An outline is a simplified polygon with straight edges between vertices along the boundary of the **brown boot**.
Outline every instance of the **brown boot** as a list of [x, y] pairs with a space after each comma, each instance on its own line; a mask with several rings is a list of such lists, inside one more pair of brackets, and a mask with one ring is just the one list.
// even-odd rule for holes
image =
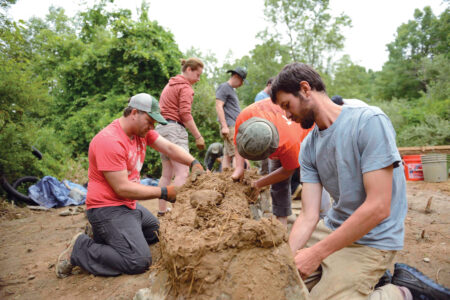
[[75, 243], [78, 237], [84, 233], [80, 232], [75, 235], [72, 239], [67, 247], [58, 257], [55, 267], [56, 276], [59, 278], [64, 278], [70, 275], [72, 270], [74, 266], [70, 263], [70, 259], [73, 249]]

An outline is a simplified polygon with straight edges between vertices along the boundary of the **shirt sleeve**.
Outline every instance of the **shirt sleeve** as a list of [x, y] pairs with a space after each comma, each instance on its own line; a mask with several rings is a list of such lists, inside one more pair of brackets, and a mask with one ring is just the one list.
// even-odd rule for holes
[[145, 140], [146, 138], [146, 143], [148, 146], [153, 144], [155, 142], [159, 135], [155, 130], [149, 130], [149, 132], [147, 134]]
[[361, 157], [361, 169], [362, 173], [366, 173], [372, 171], [384, 168], [393, 164], [402, 161], [395, 142], [395, 132], [391, 123], [385, 114], [378, 114], [370, 117], [360, 131], [358, 138], [358, 146]]
[[127, 161], [127, 157], [126, 149], [123, 144], [119, 141], [108, 137], [104, 137], [96, 140], [94, 145], [95, 149], [95, 158], [98, 171], [120, 171], [128, 169], [126, 163]]
[[224, 85], [221, 85], [217, 88], [216, 93], [216, 99], [221, 101], [226, 102], [227, 100], [227, 93]]
[[179, 110], [180, 118], [182, 122], [187, 122], [193, 119], [191, 112], [191, 110], [193, 99], [194, 93], [191, 87], [187, 86], [185, 86], [180, 90], [179, 99]]
[[300, 149], [299, 161], [301, 168], [301, 182], [312, 183], [321, 183], [317, 168], [314, 154], [315, 150], [313, 145], [312, 134], [309, 134], [302, 143]]
[[279, 155], [279, 158], [282, 165], [284, 169], [289, 170], [293, 170], [299, 167], [300, 166], [299, 162], [299, 158], [300, 144], [292, 144]]

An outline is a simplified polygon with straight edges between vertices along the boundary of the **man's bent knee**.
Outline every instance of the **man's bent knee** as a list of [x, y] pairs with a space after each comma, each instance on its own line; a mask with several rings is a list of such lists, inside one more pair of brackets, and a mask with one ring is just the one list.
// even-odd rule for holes
[[123, 273], [131, 275], [136, 274], [140, 274], [146, 272], [149, 268], [152, 263], [152, 258], [151, 256], [149, 257], [142, 257], [131, 260], [126, 261], [126, 271], [125, 269]]

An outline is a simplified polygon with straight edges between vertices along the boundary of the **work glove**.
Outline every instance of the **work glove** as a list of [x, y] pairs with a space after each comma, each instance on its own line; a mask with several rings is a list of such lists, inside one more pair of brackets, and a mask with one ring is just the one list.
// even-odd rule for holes
[[199, 150], [204, 150], [205, 148], [205, 142], [202, 136], [201, 136], [195, 140], [196, 145]]
[[197, 178], [199, 176], [205, 172], [202, 166], [199, 161], [195, 159], [191, 164], [191, 181], [194, 182]]
[[175, 186], [169, 186], [165, 187], [162, 187], [161, 190], [161, 199], [165, 200], [171, 203], [175, 203], [176, 201], [176, 196], [180, 188], [181, 187]]

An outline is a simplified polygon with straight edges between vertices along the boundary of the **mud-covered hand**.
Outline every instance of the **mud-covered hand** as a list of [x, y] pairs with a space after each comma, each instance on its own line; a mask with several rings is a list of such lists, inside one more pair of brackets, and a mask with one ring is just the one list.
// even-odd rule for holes
[[318, 269], [322, 261], [322, 260], [318, 254], [314, 249], [310, 248], [303, 248], [303, 249], [296, 251], [295, 258], [294, 257], [295, 264], [302, 278], [305, 279], [315, 271]]
[[205, 172], [202, 166], [199, 161], [195, 159], [191, 164], [191, 173], [190, 178], [191, 176], [191, 181], [194, 182], [197, 178], [199, 176]]
[[261, 190], [257, 184], [257, 181], [252, 181], [251, 184], [251, 192], [250, 197], [253, 201], [257, 201], [259, 195]]
[[180, 187], [176, 186], [168, 186], [166, 187], [162, 187], [161, 190], [161, 199], [165, 200], [169, 202], [174, 203], [176, 202], [176, 197]]
[[228, 127], [222, 127], [221, 132], [221, 133], [224, 137], [228, 137], [228, 136], [230, 132]]
[[196, 147], [200, 150], [204, 150], [205, 148], [205, 142], [203, 137], [201, 136], [195, 139]]
[[242, 168], [236, 167], [232, 175], [231, 176], [232, 180], [235, 181], [239, 181], [243, 179], [244, 177], [244, 169]]

